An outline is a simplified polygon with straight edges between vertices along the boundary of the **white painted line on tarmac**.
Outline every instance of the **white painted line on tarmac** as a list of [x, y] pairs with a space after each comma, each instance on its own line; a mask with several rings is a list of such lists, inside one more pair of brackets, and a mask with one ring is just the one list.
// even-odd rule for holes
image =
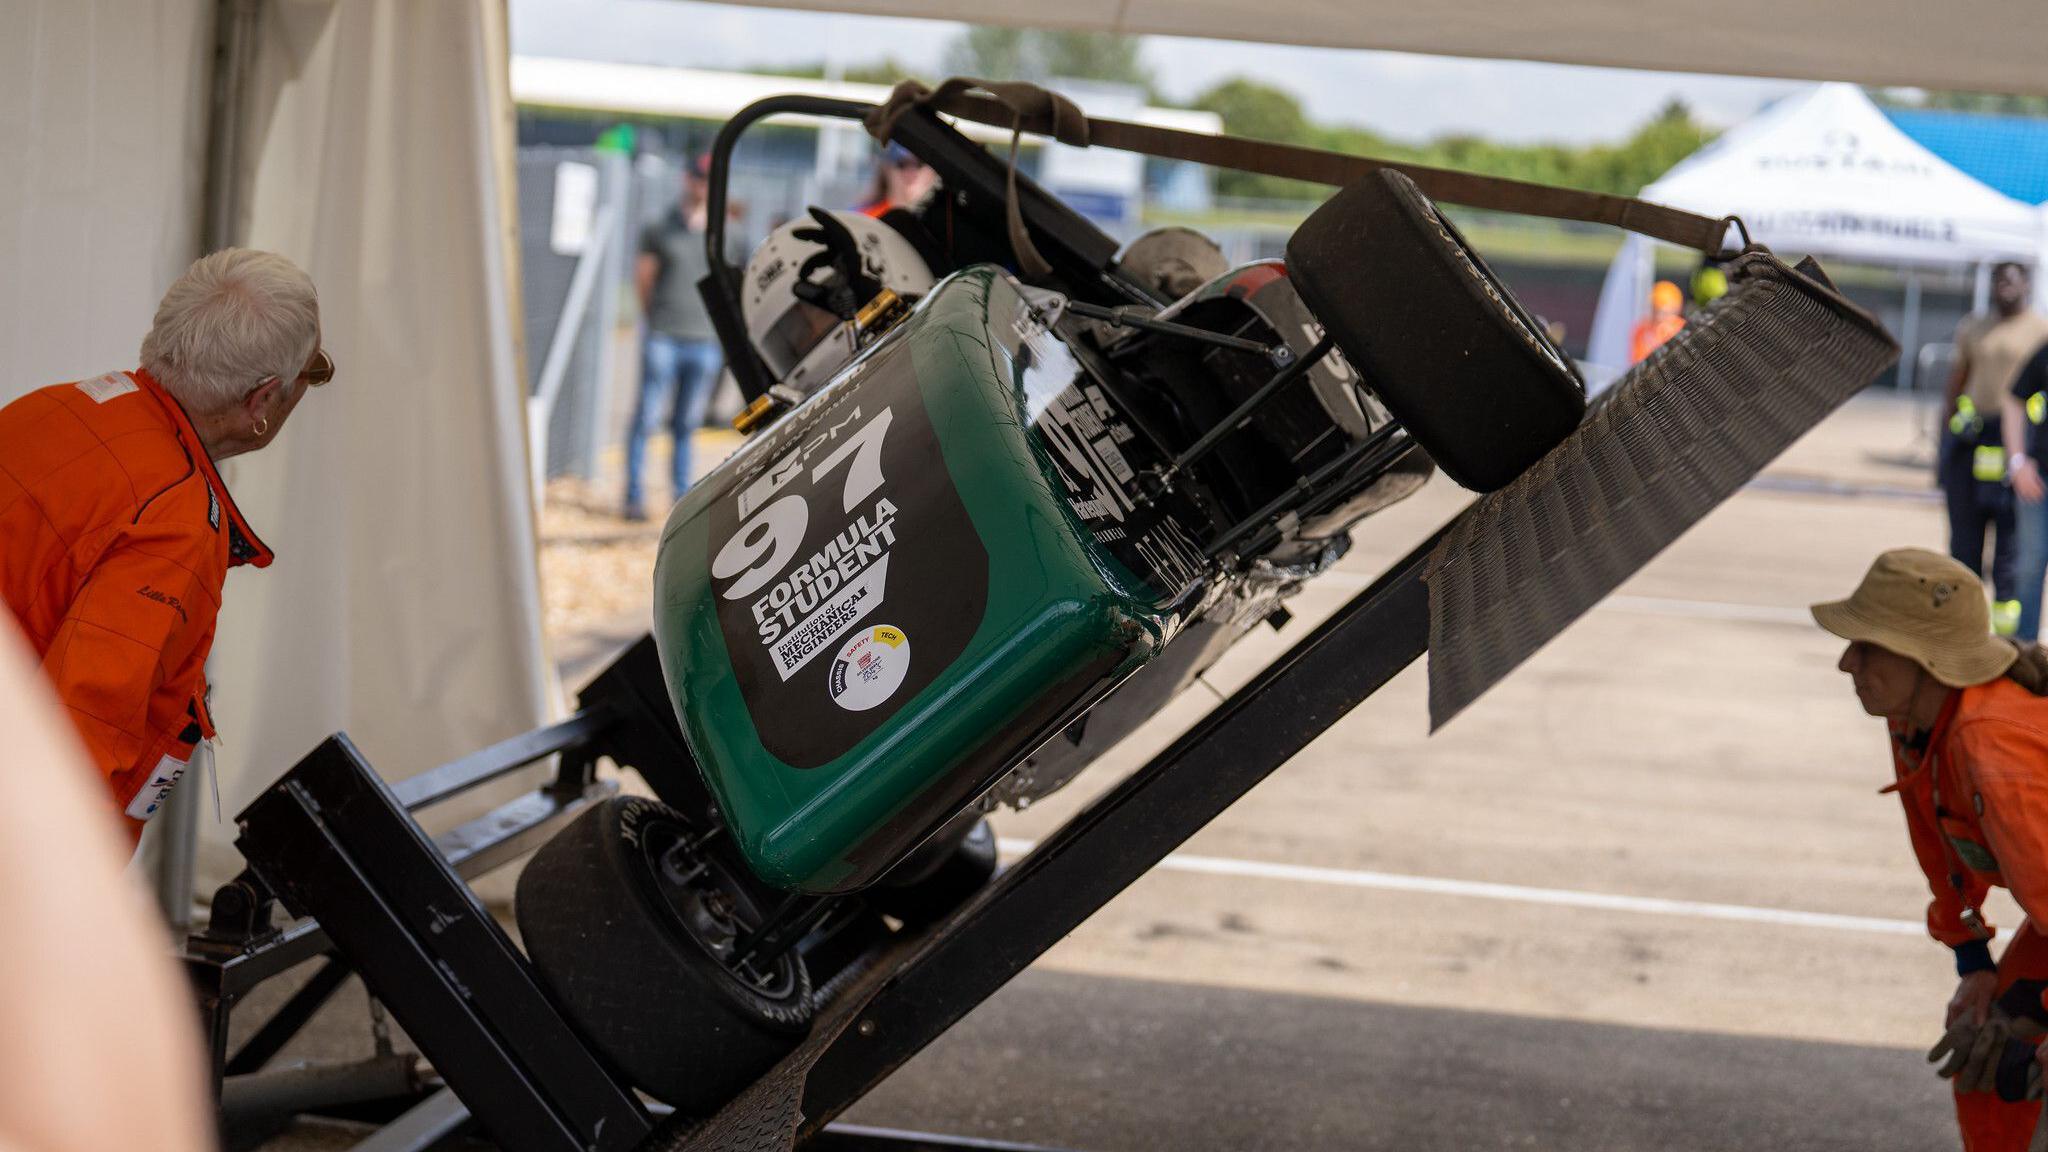
[[[1917, 921], [1557, 889], [1203, 856], [1172, 853], [1157, 866], [1161, 870], [1242, 877], [1590, 909], [1891, 935], [1924, 935], [1926, 925]], [[999, 850], [1007, 856], [1023, 856], [1036, 846], [1035, 840], [999, 838]]]

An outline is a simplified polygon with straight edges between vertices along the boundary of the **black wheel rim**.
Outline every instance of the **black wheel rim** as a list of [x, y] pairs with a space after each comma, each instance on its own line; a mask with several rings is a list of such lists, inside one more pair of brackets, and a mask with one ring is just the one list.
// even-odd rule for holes
[[677, 933], [691, 941], [735, 981], [753, 993], [771, 1001], [789, 1000], [797, 991], [798, 980], [792, 958], [785, 953], [771, 957], [748, 957], [734, 963], [737, 942], [757, 930], [764, 919], [759, 909], [709, 853], [695, 849], [684, 828], [670, 821], [655, 820], [641, 826], [638, 846], [644, 867], [638, 870], [649, 896]]

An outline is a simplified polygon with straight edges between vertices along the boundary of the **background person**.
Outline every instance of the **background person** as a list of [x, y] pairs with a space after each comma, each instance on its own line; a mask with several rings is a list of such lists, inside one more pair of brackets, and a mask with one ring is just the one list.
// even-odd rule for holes
[[2038, 640], [2044, 579], [2048, 579], [2048, 484], [2044, 484], [2039, 462], [2043, 448], [2043, 424], [2048, 421], [2048, 345], [2044, 345], [2023, 365], [2002, 405], [2001, 424], [2004, 443], [2019, 449], [2007, 452], [2008, 469], [2015, 502], [2015, 520], [2018, 538], [2014, 593], [2020, 605], [2015, 639], [2027, 644]]
[[659, 426], [666, 410], [672, 435], [671, 494], [679, 497], [691, 481], [691, 437], [702, 422], [722, 367], [722, 352], [698, 291], [698, 283], [708, 272], [705, 243], [708, 157], [700, 156], [684, 177], [678, 202], [661, 218], [642, 231], [634, 281], [646, 323], [643, 339], [640, 384], [627, 441], [623, 518], [635, 521], [646, 519], [643, 480], [647, 440]]
[[1684, 296], [1676, 284], [1670, 281], [1658, 281], [1651, 292], [1652, 312], [1635, 326], [1631, 340], [1632, 363], [1639, 363], [1686, 327], [1682, 313]]
[[[1945, 1035], [1929, 1058], [1947, 1060], [1940, 1071], [1954, 1080], [1956, 1113], [1966, 1152], [2019, 1152], [2027, 1148], [2042, 1108], [2025, 1096], [2048, 1052], [2048, 1009], [2042, 998], [2048, 972], [2048, 730], [2048, 656], [1991, 635], [1989, 607], [1977, 576], [1954, 558], [1920, 548], [1882, 553], [1849, 599], [1811, 607], [1819, 626], [1850, 642], [1839, 662], [1866, 713], [1885, 719], [1890, 738], [1896, 790], [1904, 808], [1911, 845], [1933, 894], [1926, 918], [1931, 936], [1952, 948], [1959, 982], [1945, 1014]], [[1981, 904], [1991, 886], [2008, 887], [2026, 915], [1995, 964], [1988, 946], [1996, 931], [1983, 917]]]
[[0, 408], [0, 597], [18, 621], [83, 739], [87, 752], [137, 833], [175, 785], [198, 742], [214, 735], [203, 674], [228, 567], [268, 566], [273, 556], [248, 526], [214, 467], [217, 462], [273, 443], [307, 388], [332, 378], [333, 363], [321, 349], [318, 302], [312, 281], [284, 256], [229, 248], [197, 260], [166, 292], [140, 348], [140, 368], [42, 388]]
[[1952, 556], [1982, 576], [1986, 535], [1992, 533], [1991, 577], [1995, 594], [1994, 625], [2002, 635], [2017, 630], [2022, 604], [2016, 593], [2017, 530], [2000, 414], [2021, 367], [2048, 341], [2048, 318], [2029, 310], [2030, 281], [2025, 267], [2011, 262], [1998, 264], [1992, 272], [1992, 312], [1966, 317], [1956, 333], [1957, 359], [1943, 398], [1947, 424], [1939, 453], [1940, 482], [1946, 496]]
[[886, 144], [878, 158], [866, 201], [857, 209], [866, 215], [879, 218], [894, 209], [916, 210], [931, 195], [938, 182], [937, 173], [902, 145], [893, 141]]

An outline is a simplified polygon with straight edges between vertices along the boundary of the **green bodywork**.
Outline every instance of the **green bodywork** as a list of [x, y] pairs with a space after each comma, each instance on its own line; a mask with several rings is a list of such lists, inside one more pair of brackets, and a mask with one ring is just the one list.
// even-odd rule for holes
[[[951, 276], [859, 364], [749, 443], [683, 497], [667, 519], [655, 572], [654, 627], [668, 688], [689, 744], [744, 856], [763, 881], [813, 893], [851, 890], [872, 882], [1036, 746], [1154, 654], [1173, 629], [1172, 603], [1185, 589], [1157, 589], [1110, 556], [1078, 516], [1033, 419], [1076, 372], [1051, 335], [1035, 331], [1015, 285], [998, 270], [984, 265]], [[933, 680], [834, 760], [795, 768], [765, 748], [761, 729], [768, 724], [803, 725], [839, 706], [822, 690], [765, 714], [738, 681], [716, 602], [727, 582], [712, 578], [713, 510], [797, 452], [808, 434], [873, 397], [913, 385], [937, 439], [940, 458], [911, 475], [886, 477], [884, 492], [905, 532], [917, 532], [917, 506], [927, 485], [951, 485], [987, 557], [985, 610], [966, 644]], [[905, 609], [886, 595], [867, 623], [890, 623]], [[892, 588], [915, 587], [901, 569], [887, 573]], [[1020, 330], [1032, 336], [1032, 352], [1018, 354]]]

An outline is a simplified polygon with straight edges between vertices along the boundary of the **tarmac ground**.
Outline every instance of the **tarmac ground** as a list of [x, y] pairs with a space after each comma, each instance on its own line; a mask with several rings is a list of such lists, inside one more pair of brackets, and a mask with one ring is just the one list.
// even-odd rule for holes
[[[1876, 396], [1854, 402], [1441, 733], [1427, 734], [1424, 667], [1412, 667], [1078, 930], [855, 1109], [852, 1122], [1089, 1150], [1228, 1149], [1909, 1150], [1956, 1147], [1946, 1090], [1922, 1062], [1954, 980], [1948, 957], [1919, 927], [1928, 894], [1909, 853], [1895, 799], [1877, 794], [1889, 773], [1880, 723], [1862, 715], [1835, 663], [1841, 645], [1812, 626], [1805, 605], [1847, 593], [1877, 551], [1900, 545], [1944, 546], [1943, 516], [1928, 479], [1919, 407]], [[1207, 678], [1065, 791], [995, 823], [1013, 857], [1166, 742], [1470, 499], [1443, 480], [1359, 529], [1353, 554], [1301, 594], [1287, 629], [1248, 636]], [[361, 996], [352, 990], [286, 1058], [367, 1050]], [[559, 642], [587, 670], [645, 622], [629, 614]], [[353, 1134], [309, 1125], [266, 1146], [277, 1150], [346, 1147]]]

